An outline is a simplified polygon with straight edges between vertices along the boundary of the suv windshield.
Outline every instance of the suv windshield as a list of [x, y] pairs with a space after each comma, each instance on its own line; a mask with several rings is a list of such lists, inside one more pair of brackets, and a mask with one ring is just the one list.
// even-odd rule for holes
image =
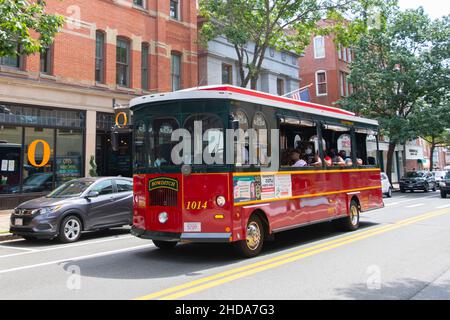
[[84, 180], [85, 181], [78, 180], [75, 180], [67, 182], [56, 189], [48, 195], [47, 194], [47, 198], [67, 198], [80, 196], [88, 187], [94, 183], [94, 181]]
[[423, 177], [423, 173], [419, 172], [408, 172], [406, 175], [407, 178], [412, 178]]

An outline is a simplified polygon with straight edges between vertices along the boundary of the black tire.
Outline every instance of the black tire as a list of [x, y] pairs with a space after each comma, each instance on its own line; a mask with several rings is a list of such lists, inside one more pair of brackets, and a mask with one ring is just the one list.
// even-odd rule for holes
[[447, 198], [447, 193], [446, 192], [441, 190], [440, 195], [441, 193], [441, 198], [445, 198], [443, 199]]
[[436, 184], [435, 183], [432, 189], [433, 192], [436, 192], [437, 190]]
[[247, 223], [246, 236], [246, 240], [239, 241], [234, 243], [235, 248], [238, 254], [246, 258], [251, 258], [257, 256], [261, 251], [263, 247], [265, 232], [264, 226], [260, 218], [256, 215], [252, 215]]
[[333, 221], [333, 224], [336, 229], [340, 231], [354, 231], [358, 229], [359, 228], [360, 212], [359, 206], [355, 200], [352, 200], [350, 204], [349, 211], [349, 215], [343, 218], [339, 219]]
[[427, 193], [428, 193], [430, 189], [429, 190], [429, 186], [430, 185], [426, 184], [424, 186], [424, 192]]
[[72, 243], [78, 241], [81, 236], [82, 230], [82, 225], [81, 221], [78, 217], [73, 215], [69, 215], [63, 219], [60, 225], [59, 233], [58, 236], [58, 240], [63, 243]]
[[176, 246], [178, 242], [174, 241], [166, 241], [156, 240], [152, 240], [156, 247], [157, 247], [162, 250], [168, 250], [172, 249]]
[[390, 187], [387, 194], [386, 194], [388, 198], [391, 198], [392, 196], [392, 188]]
[[407, 191], [405, 189], [401, 188], [400, 191], [401, 193], [405, 193]]

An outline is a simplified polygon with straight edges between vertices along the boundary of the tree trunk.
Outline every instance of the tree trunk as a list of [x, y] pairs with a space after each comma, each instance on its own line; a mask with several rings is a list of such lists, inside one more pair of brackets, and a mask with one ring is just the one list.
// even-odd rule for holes
[[392, 186], [392, 170], [393, 158], [396, 146], [396, 143], [390, 142], [389, 145], [389, 147], [387, 155], [386, 174], [388, 177], [389, 181], [391, 184]]
[[251, 89], [253, 90], [257, 90], [257, 82], [258, 78], [252, 78], [251, 81]]
[[434, 151], [436, 147], [435, 143], [432, 143], [430, 149], [430, 171], [433, 171], [434, 161], [434, 156], [433, 158]]

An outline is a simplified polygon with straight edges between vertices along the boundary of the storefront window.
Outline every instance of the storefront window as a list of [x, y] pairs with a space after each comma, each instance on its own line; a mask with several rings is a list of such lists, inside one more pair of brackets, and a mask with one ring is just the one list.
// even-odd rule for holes
[[0, 194], [16, 193], [20, 191], [20, 171], [22, 151], [21, 144], [22, 146], [22, 128], [13, 126], [0, 126]]
[[[84, 176], [84, 154], [85, 112], [74, 110], [55, 109], [36, 106], [26, 106], [15, 104], [0, 103], [0, 196], [4, 198], [8, 195], [36, 193], [46, 194], [66, 181]], [[0, 207], [4, 207], [6, 202], [0, 200]]]
[[44, 192], [51, 191], [53, 187], [54, 153], [54, 129], [40, 128], [33, 128], [27, 127], [25, 130], [25, 155], [23, 173], [23, 182], [22, 193], [39, 192]]
[[83, 144], [83, 136], [81, 130], [67, 129], [57, 129], [57, 135], [56, 139], [57, 143], [56, 152], [56, 185], [58, 186], [70, 180], [81, 177], [82, 156], [83, 152], [82, 148]]

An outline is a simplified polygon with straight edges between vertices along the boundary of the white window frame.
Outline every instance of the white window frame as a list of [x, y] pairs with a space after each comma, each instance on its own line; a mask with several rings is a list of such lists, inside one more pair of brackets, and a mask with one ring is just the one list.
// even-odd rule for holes
[[171, 17], [170, 14], [170, 0], [169, 1], [169, 18], [176, 21], [180, 21], [182, 20], [181, 13], [181, 0], [175, 0], [173, 1], [177, 2], [177, 17], [175, 18], [176, 17]]
[[[327, 72], [324, 70], [318, 70], [317, 72], [316, 70], [315, 76], [316, 94], [316, 96], [327, 96], [328, 94], [328, 89], [327, 76]], [[326, 93], [319, 93], [319, 89], [318, 74], [320, 73], [324, 73], [325, 75], [325, 82], [324, 82], [326, 85]]]
[[[314, 58], [317, 59], [321, 59], [326, 57], [325, 48], [325, 37], [323, 36], [316, 36], [313, 41], [314, 45]], [[322, 55], [319, 55], [318, 48], [318, 46], [316, 42], [318, 40], [320, 39], [322, 43], [323, 53]]]

